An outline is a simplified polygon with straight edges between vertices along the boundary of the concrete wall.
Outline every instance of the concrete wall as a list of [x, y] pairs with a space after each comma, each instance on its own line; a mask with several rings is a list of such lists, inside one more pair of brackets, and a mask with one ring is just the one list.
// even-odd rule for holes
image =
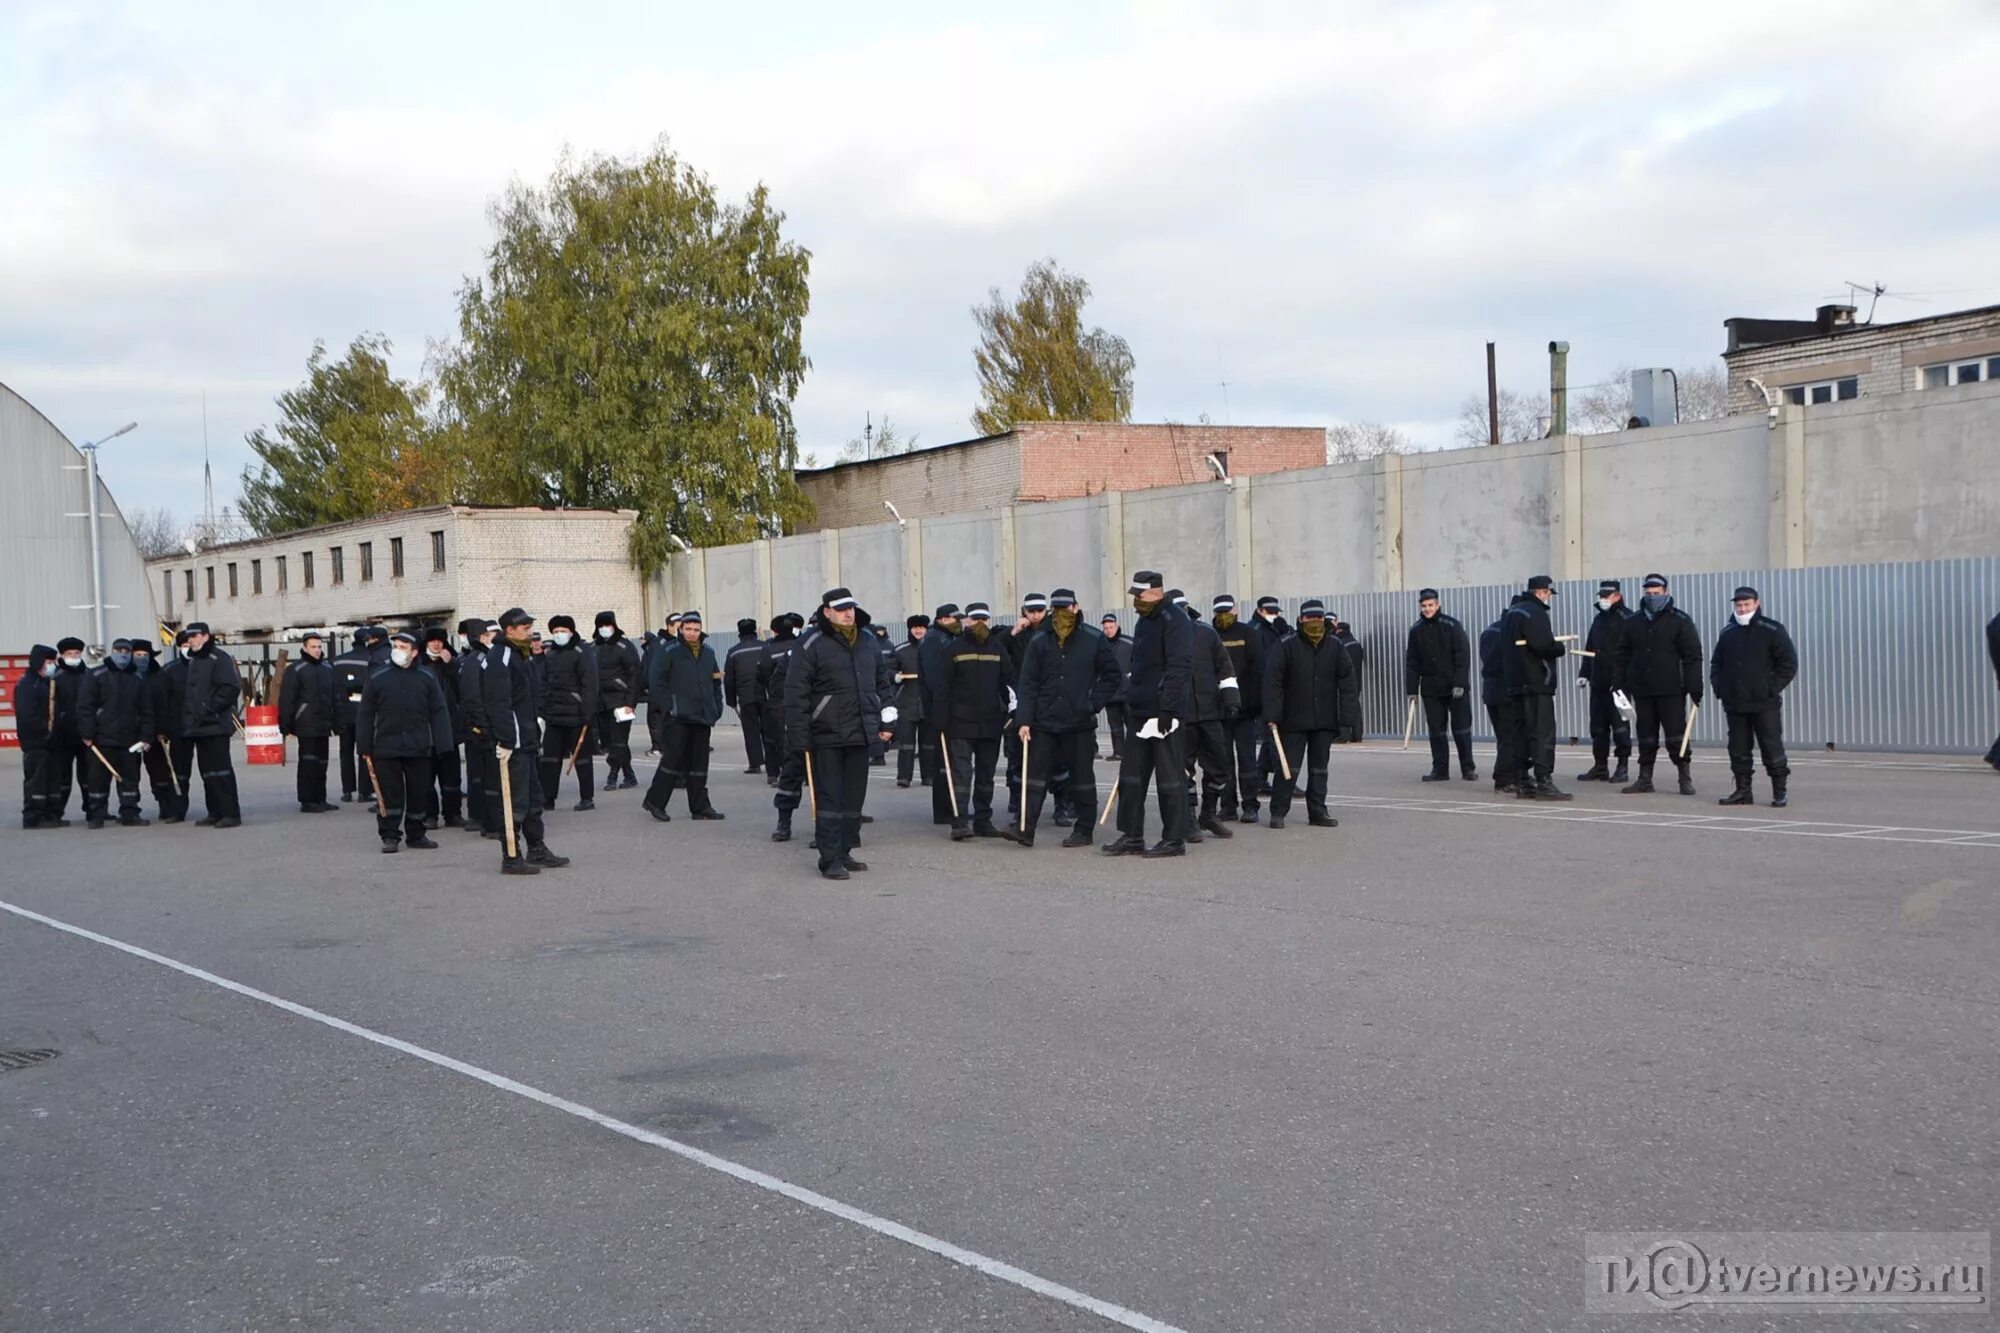
[[799, 484], [817, 511], [812, 530], [878, 524], [888, 517], [884, 502], [894, 503], [905, 520], [1004, 506], [1015, 499], [1021, 476], [1020, 443], [1014, 435], [1006, 434], [890, 458], [844, 464], [798, 474]]
[[1182, 587], [1193, 604], [1202, 605], [1217, 591], [1231, 587], [1231, 561], [1225, 534], [1231, 491], [1218, 483], [1205, 486], [1170, 488], [1126, 493], [1123, 497], [1123, 544], [1129, 566], [1160, 570], [1170, 586]]
[[1869, 563], [1993, 555], [2000, 538], [2000, 382], [1806, 408], [1804, 504], [1806, 564]]
[[1752, 417], [1732, 417], [1661, 432], [1651, 448], [1623, 448], [1624, 434], [1584, 437], [1581, 448], [1583, 493], [1591, 499], [1581, 510], [1583, 548], [1594, 566], [1699, 568], [1759, 566], [1768, 557], [1768, 425], [1762, 413]]
[[1015, 531], [1018, 596], [1037, 591], [1046, 594], [1056, 587], [1072, 587], [1087, 608], [1102, 611], [1102, 594], [1095, 575], [1103, 559], [1104, 507], [1094, 500], [1071, 500], [1016, 508]]
[[[972, 600], [986, 600], [995, 607], [996, 619], [1011, 616], [1013, 593], [1003, 586], [1001, 520], [995, 513], [955, 515], [924, 520], [922, 527], [922, 600], [926, 613], [948, 599], [962, 605]], [[857, 588], [855, 593], [865, 600], [877, 594]]]
[[904, 542], [902, 529], [894, 523], [846, 530], [840, 533], [840, 582], [852, 588], [870, 590], [864, 605], [874, 620], [891, 624], [892, 632], [900, 638], [903, 620], [909, 609], [905, 606], [907, 587], [904, 575]]

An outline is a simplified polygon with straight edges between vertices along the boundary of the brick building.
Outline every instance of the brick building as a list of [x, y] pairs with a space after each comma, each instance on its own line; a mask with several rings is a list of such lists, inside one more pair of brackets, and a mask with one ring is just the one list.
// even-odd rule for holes
[[1730, 412], [1763, 411], [1768, 403], [1747, 382], [1756, 377], [1777, 400], [1803, 406], [1892, 393], [1946, 390], [2000, 376], [2000, 305], [1891, 323], [1855, 323], [1853, 306], [1825, 305], [1809, 320], [1734, 318], [1724, 321], [1729, 339], [1723, 357], [1729, 373]]
[[886, 520], [885, 501], [907, 519], [998, 508], [1019, 502], [1080, 498], [1109, 490], [1131, 491], [1216, 479], [1210, 456], [1231, 476], [1259, 475], [1326, 465], [1325, 428], [1071, 422], [1023, 423], [1008, 432], [896, 456], [798, 472], [797, 481], [816, 507], [816, 519], [805, 531], [876, 524]]
[[596, 611], [614, 609], [629, 634], [646, 626], [645, 583], [626, 557], [626, 534], [635, 512], [436, 506], [294, 531], [155, 559], [146, 564], [163, 621], [172, 628], [200, 619], [232, 643], [286, 642], [306, 628], [331, 629], [378, 622], [399, 629], [437, 622], [452, 628], [463, 615], [495, 615], [512, 605], [524, 606], [544, 623], [555, 612], [574, 615], [585, 633]]

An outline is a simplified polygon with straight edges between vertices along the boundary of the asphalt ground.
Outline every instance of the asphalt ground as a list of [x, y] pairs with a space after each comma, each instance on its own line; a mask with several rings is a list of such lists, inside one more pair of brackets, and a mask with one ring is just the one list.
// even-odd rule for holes
[[[549, 844], [576, 864], [532, 879], [502, 879], [495, 845], [445, 829], [442, 851], [382, 856], [364, 809], [297, 815], [287, 769], [243, 769], [246, 826], [1, 832], [0, 1050], [61, 1053], [0, 1076], [0, 1329], [1096, 1329], [1620, 1328], [1583, 1310], [1587, 1231], [1989, 1231], [2000, 1194], [2000, 775], [1967, 758], [1798, 755], [1791, 809], [1720, 810], [1721, 757], [1698, 755], [1699, 797], [1629, 796], [1558, 773], [1579, 799], [1562, 807], [1495, 797], [1487, 781], [1420, 784], [1425, 757], [1378, 744], [1334, 751], [1335, 830], [1247, 828], [1171, 862], [943, 839], [922, 788], [900, 791], [874, 769], [863, 873], [843, 885], [818, 880], [804, 840], [773, 846], [769, 792], [719, 731], [715, 790], [725, 823], [651, 822], [630, 790], [549, 818]], [[1929, 1327], [1921, 1315], [1841, 1315], [1840, 1328]], [[1809, 1316], [1727, 1326], [1819, 1327]]]

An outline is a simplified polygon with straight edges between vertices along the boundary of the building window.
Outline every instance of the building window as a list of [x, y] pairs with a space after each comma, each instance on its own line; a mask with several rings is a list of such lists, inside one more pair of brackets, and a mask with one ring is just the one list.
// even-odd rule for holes
[[1821, 404], [1858, 398], [1858, 377], [1849, 376], [1837, 380], [1790, 386], [1785, 389], [1786, 401], [1794, 405]]
[[1922, 368], [1919, 381], [1920, 387], [1927, 390], [2000, 378], [2000, 356], [1929, 365]]
[[308, 550], [301, 553], [301, 561], [302, 583], [304, 588], [309, 589], [314, 588], [315, 580], [314, 553]]
[[206, 598], [212, 602], [216, 597], [216, 587], [215, 566], [207, 566], [205, 570], [205, 578]]
[[262, 564], [261, 559], [254, 559], [251, 563], [252, 585], [252, 595], [261, 595], [263, 591]]
[[169, 619], [173, 618], [173, 603], [174, 599], [172, 571], [163, 571], [163, 589], [165, 608]]
[[359, 544], [360, 564], [360, 580], [364, 582], [371, 581], [373, 577], [373, 542], [364, 542]]
[[443, 530], [434, 530], [430, 532], [432, 566], [433, 572], [443, 572], [445, 568], [445, 534]]
[[238, 573], [238, 566], [236, 562], [229, 562], [226, 566], [228, 593], [231, 598], [237, 597], [239, 592]]
[[390, 541], [391, 567], [392, 578], [399, 579], [404, 576], [404, 545], [402, 537], [392, 537]]
[[184, 601], [191, 605], [195, 599], [195, 574], [193, 568], [183, 570], [184, 576]]
[[275, 558], [276, 589], [280, 594], [288, 589], [288, 580], [287, 557], [280, 555]]
[[341, 585], [344, 580], [344, 549], [338, 546], [330, 548], [330, 582], [334, 585]]

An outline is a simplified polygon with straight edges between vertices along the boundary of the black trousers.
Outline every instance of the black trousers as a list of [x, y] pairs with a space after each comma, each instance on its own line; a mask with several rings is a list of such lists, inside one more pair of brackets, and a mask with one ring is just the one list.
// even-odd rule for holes
[[357, 763], [355, 732], [353, 724], [340, 724], [338, 728], [341, 790], [344, 796], [357, 794], [362, 799], [372, 799], [373, 785], [365, 766]]
[[1288, 780], [1279, 770], [1270, 800], [1272, 818], [1283, 818], [1289, 811], [1300, 777], [1304, 776], [1306, 805], [1309, 816], [1322, 817], [1327, 813], [1330, 750], [1336, 733], [1332, 728], [1300, 732], [1282, 731], [1284, 754], [1293, 776]]
[[1503, 695], [1487, 699], [1486, 706], [1496, 736], [1496, 752], [1493, 775], [1496, 782], [1510, 785], [1520, 780], [1519, 726], [1520, 722], [1518, 703], [1515, 699]]
[[993, 799], [995, 773], [1001, 750], [1000, 737], [965, 739], [954, 737], [950, 741], [951, 770], [958, 803], [957, 826], [981, 829], [993, 826]]
[[645, 797], [645, 803], [664, 810], [676, 788], [685, 786], [690, 813], [706, 813], [713, 810], [708, 789], [708, 777], [712, 730], [709, 726], [673, 721], [668, 724], [663, 741], [661, 758]]
[[1519, 765], [1518, 781], [1553, 782], [1555, 738], [1554, 696], [1546, 694], [1513, 695], [1512, 701], [1516, 711], [1514, 756]]
[[[540, 783], [544, 798], [544, 809], [551, 808], [560, 793], [563, 772], [569, 766], [570, 756], [583, 737], [584, 727], [580, 725], [565, 725], [548, 722], [541, 741]], [[580, 799], [592, 799], [594, 794], [594, 766], [579, 751], [575, 771]]]
[[71, 784], [70, 772], [76, 761], [75, 750], [57, 745], [23, 749], [23, 822], [42, 820], [52, 821], [61, 817], [67, 805]]
[[930, 754], [924, 752], [921, 745], [922, 728], [920, 723], [900, 715], [894, 729], [897, 754], [897, 781], [899, 785], [908, 785], [918, 773], [928, 782], [934, 771], [934, 762]]
[[[100, 820], [107, 818], [113, 775], [88, 747], [82, 752], [80, 777], [83, 807], [86, 818]], [[120, 818], [135, 818], [140, 814], [139, 757], [122, 746], [110, 748], [100, 745], [97, 750], [117, 769], [116, 785], [118, 793]]]
[[1261, 787], [1259, 765], [1260, 746], [1270, 733], [1260, 717], [1238, 719], [1227, 726], [1235, 760], [1232, 784], [1223, 794], [1220, 813], [1225, 818], [1235, 818], [1240, 813], [1255, 814], [1260, 810], [1258, 796]]
[[596, 716], [594, 736], [603, 753], [608, 767], [604, 786], [609, 790], [621, 774], [632, 774], [630, 740], [631, 722], [617, 720], [614, 714], [607, 709]]
[[[542, 845], [545, 833], [541, 817], [540, 766], [534, 749], [515, 750], [506, 760], [507, 781], [511, 786], [511, 813], [516, 831], [518, 852]], [[505, 802], [497, 799], [493, 802], [496, 811], [495, 828], [500, 829], [508, 807]], [[493, 790], [497, 797], [501, 791], [497, 777], [499, 761], [496, 749], [494, 756], [496, 780]], [[505, 837], [500, 842], [503, 862], [505, 858]]]
[[934, 766], [931, 799], [933, 823], [947, 825], [953, 823], [952, 790], [947, 780], [948, 774], [945, 762], [946, 749], [944, 736], [932, 722], [925, 721], [919, 724], [919, 755], [928, 753]]
[[170, 760], [190, 792], [194, 776], [198, 775], [202, 784], [206, 816], [217, 818], [240, 818], [240, 807], [228, 735], [173, 739]]
[[330, 745], [328, 736], [309, 737], [295, 736], [297, 747], [295, 785], [297, 799], [302, 806], [326, 802], [328, 767]]
[[429, 801], [425, 814], [437, 814], [445, 823], [456, 824], [462, 820], [464, 795], [461, 785], [462, 774], [459, 750], [455, 747], [432, 756], [432, 783], [426, 786], [426, 795]]
[[1632, 752], [1631, 726], [1613, 700], [1614, 691], [1609, 688], [1601, 688], [1592, 681], [1589, 691], [1589, 721], [1594, 763], [1602, 767], [1614, 752], [1618, 761], [1625, 762]]
[[374, 768], [381, 785], [377, 805], [378, 835], [385, 841], [395, 841], [404, 836], [411, 840], [423, 838], [425, 831], [425, 819], [430, 801], [430, 786], [433, 779], [433, 760], [427, 757], [411, 758], [376, 757]]
[[481, 735], [475, 735], [465, 744], [468, 795], [468, 817], [478, 825], [483, 832], [499, 832], [501, 827], [501, 808], [496, 747]]
[[1422, 700], [1429, 738], [1434, 772], [1445, 773], [1449, 771], [1452, 745], [1456, 747], [1462, 770], [1470, 774], [1475, 768], [1471, 742], [1472, 732], [1471, 700], [1467, 694], [1456, 697], [1424, 695]]
[[161, 816], [184, 817], [188, 807], [185, 781], [178, 772], [171, 768], [170, 748], [163, 737], [156, 737], [154, 743], [144, 754], [143, 763], [148, 776], [151, 790], [158, 812]]
[[663, 745], [666, 724], [668, 720], [664, 712], [653, 707], [648, 703], [646, 712], [649, 740], [652, 751], [657, 752]]
[[867, 745], [813, 748], [811, 752], [817, 801], [815, 832], [820, 869], [827, 869], [847, 858], [858, 844], [868, 778], [868, 749]]
[[1761, 755], [1765, 773], [1773, 779], [1783, 779], [1789, 776], [1789, 764], [1783, 740], [1781, 711], [1775, 708], [1767, 711], [1743, 712], [1725, 711], [1728, 752], [1732, 774], [1746, 782], [1754, 772], [1752, 749], [1754, 743]]
[[1093, 827], [1097, 814], [1095, 767], [1097, 737], [1093, 729], [1057, 733], [1039, 728], [1032, 729], [1025, 762], [1026, 828], [1031, 834], [1038, 825], [1045, 799], [1052, 787], [1057, 789], [1059, 810], [1065, 806], [1082, 830]]
[[1111, 748], [1111, 758], [1118, 761], [1123, 756], [1127, 731], [1127, 717], [1125, 705], [1120, 701], [1106, 704], [1104, 712]]
[[1669, 760], [1677, 765], [1687, 722], [1686, 711], [1687, 696], [1681, 694], [1663, 695], [1640, 695], [1634, 697], [1639, 760], [1643, 768], [1655, 764], [1663, 733]]
[[746, 704], [738, 707], [737, 711], [742, 730], [748, 768], [760, 771], [765, 766], [764, 717], [765, 706], [761, 704]]
[[1122, 836], [1143, 840], [1145, 832], [1147, 788], [1157, 785], [1162, 824], [1162, 839], [1169, 844], [1185, 842], [1191, 822], [1187, 799], [1186, 754], [1188, 727], [1185, 723], [1164, 739], [1141, 738], [1130, 728], [1124, 738], [1117, 790], [1118, 809], [1117, 824]]
[[88, 761], [80, 746], [53, 741], [45, 751], [46, 759], [42, 773], [43, 819], [54, 820], [64, 817], [73, 789], [78, 783], [78, 765]]
[[1200, 772], [1200, 809], [1203, 814], [1212, 815], [1225, 803], [1233, 809], [1237, 803], [1234, 770], [1234, 758], [1228, 724], [1221, 721], [1196, 722], [1183, 729], [1189, 734], [1186, 762], [1191, 797], [1197, 766]]

